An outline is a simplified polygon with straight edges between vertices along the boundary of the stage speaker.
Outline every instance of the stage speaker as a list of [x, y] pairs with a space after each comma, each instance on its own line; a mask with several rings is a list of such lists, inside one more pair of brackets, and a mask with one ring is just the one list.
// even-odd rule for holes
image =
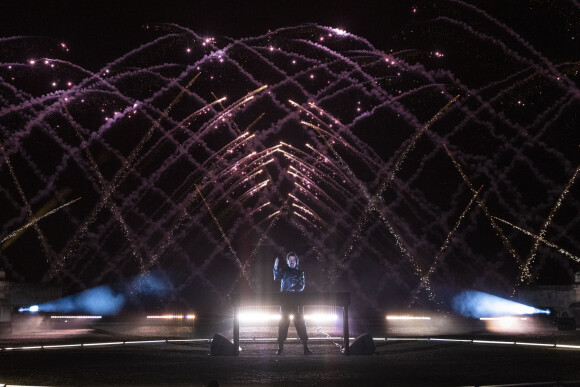
[[234, 344], [221, 334], [217, 333], [213, 337], [210, 350], [210, 354], [213, 356], [234, 356]]
[[374, 354], [375, 350], [375, 346], [373, 338], [370, 334], [366, 333], [358, 336], [349, 347], [349, 355], [370, 355]]

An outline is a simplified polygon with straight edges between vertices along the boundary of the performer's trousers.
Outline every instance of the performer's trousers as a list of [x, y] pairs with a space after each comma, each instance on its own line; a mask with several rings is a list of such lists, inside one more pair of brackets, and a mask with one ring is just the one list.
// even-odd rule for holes
[[278, 343], [281, 344], [285, 341], [287, 337], [290, 320], [290, 316], [292, 313], [295, 328], [300, 339], [305, 343], [308, 339], [304, 318], [303, 307], [295, 305], [282, 305], [280, 309], [281, 309], [281, 318], [279, 323], [278, 338]]

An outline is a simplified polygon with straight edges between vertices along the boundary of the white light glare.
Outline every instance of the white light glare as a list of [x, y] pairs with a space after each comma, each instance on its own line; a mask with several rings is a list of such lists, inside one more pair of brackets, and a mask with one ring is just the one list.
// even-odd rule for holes
[[191, 314], [187, 314], [185, 315], [160, 315], [154, 316], [156, 315], [151, 316], [147, 316], [147, 319], [195, 319], [196, 317], [195, 315]]
[[309, 320], [319, 322], [325, 322], [336, 321], [338, 318], [338, 316], [334, 314], [315, 314], [309, 315], [307, 314], [303, 316], [305, 320]]
[[525, 317], [505, 316], [500, 316], [498, 317], [484, 317], [480, 318], [480, 320], [485, 321], [511, 321], [522, 320], [524, 321], [528, 319]]
[[74, 315], [65, 316], [63, 315], [53, 315], [55, 316], [50, 316], [51, 319], [100, 319], [103, 317], [101, 316], [81, 315], [74, 316]]
[[400, 315], [387, 315], [386, 318], [386, 320], [430, 320], [431, 318], [427, 316], [420, 316]]
[[38, 305], [34, 305], [27, 308], [24, 308], [22, 307], [18, 309], [18, 312], [22, 313], [23, 312], [29, 312], [34, 313], [39, 311], [39, 307]]
[[[240, 313], [238, 319], [239, 317], [240, 322], [254, 323], [272, 321], [277, 321], [281, 319], [281, 315], [277, 314], [260, 312], [249, 312], [245, 313]], [[320, 313], [316, 314], [305, 314], [303, 319], [315, 322], [330, 322], [338, 320], [338, 316], [334, 314], [329, 314]], [[294, 319], [294, 315], [290, 315], [289, 317], [292, 321]]]
[[255, 312], [248, 312], [246, 313], [240, 313], [238, 318], [242, 322], [261, 322], [278, 320], [282, 319], [280, 314], [274, 314]]

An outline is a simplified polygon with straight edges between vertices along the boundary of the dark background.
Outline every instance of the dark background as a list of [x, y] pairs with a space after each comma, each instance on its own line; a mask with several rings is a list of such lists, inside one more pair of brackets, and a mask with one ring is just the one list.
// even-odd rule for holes
[[[436, 48], [436, 43], [427, 41], [425, 24], [448, 8], [463, 8], [452, 2], [410, 1], [348, 1], [262, 0], [240, 1], [110, 1], [73, 1], [69, 0], [21, 1], [7, 0], [0, 3], [0, 36], [39, 35], [65, 41], [71, 49], [70, 55], [73, 62], [92, 68], [112, 60], [148, 39], [146, 26], [156, 23], [176, 23], [187, 27], [200, 34], [230, 36], [236, 38], [260, 35], [272, 29], [306, 23], [314, 23], [339, 28], [367, 39], [378, 48], [386, 51], [404, 48]], [[578, 59], [578, 41], [579, 11], [571, 1], [472, 1], [467, 3], [487, 12], [512, 28], [541, 52], [556, 62]]]

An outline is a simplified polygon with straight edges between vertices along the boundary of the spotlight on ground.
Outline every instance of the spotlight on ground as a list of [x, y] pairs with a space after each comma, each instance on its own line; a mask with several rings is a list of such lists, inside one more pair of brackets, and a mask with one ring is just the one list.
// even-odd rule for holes
[[550, 314], [549, 310], [540, 309], [489, 294], [477, 291], [469, 290], [461, 293], [453, 298], [452, 303], [453, 309], [464, 316], [477, 318], [486, 317], [513, 316], [536, 314]]

